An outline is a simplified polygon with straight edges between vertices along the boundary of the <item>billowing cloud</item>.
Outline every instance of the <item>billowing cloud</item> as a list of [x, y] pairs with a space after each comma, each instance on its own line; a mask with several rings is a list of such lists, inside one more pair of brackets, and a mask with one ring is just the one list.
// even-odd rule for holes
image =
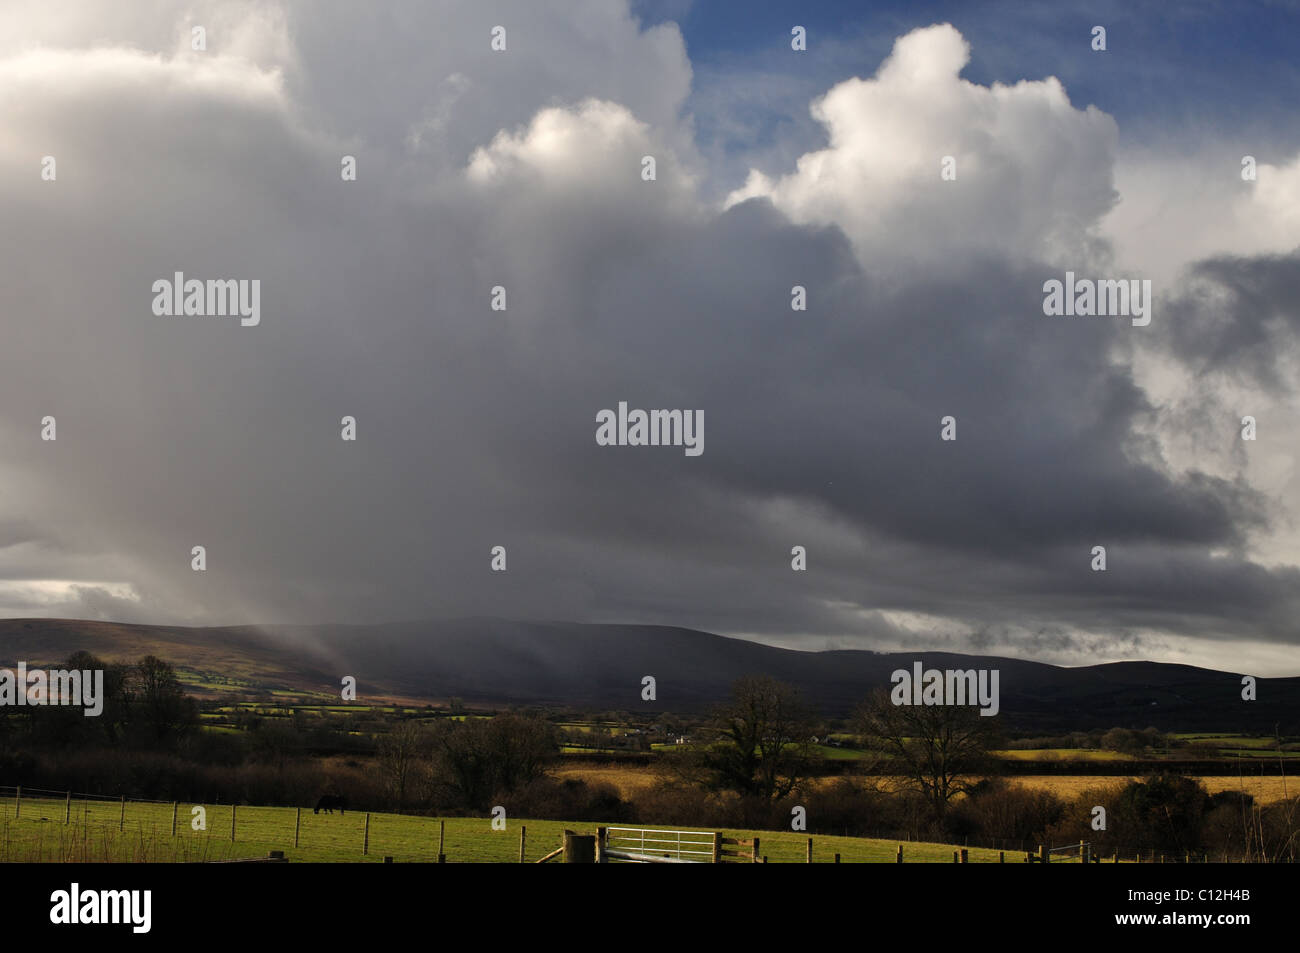
[[[1282, 396], [1289, 371], [1268, 364], [1286, 325], [1215, 329], [1211, 314], [1162, 289], [1161, 316], [1139, 349], [1127, 321], [1045, 318], [1041, 283], [1064, 267], [1122, 267], [1099, 229], [1115, 202], [1116, 123], [1095, 109], [1078, 109], [1052, 78], [986, 87], [962, 79], [967, 43], [948, 25], [908, 32], [872, 78], [839, 82], [813, 108], [830, 136], [786, 173], [755, 177], [723, 207], [707, 199], [685, 100], [692, 74], [675, 26], [644, 29], [614, 4], [510, 5], [488, 17], [464, 6], [388, 5], [382, 14], [290, 4], [268, 10], [233, 3], [91, 29], [105, 8], [77, 5], [58, 23], [26, 11], [30, 42], [0, 45], [0, 201], [4, 207], [0, 407], [0, 611], [205, 623], [352, 621], [463, 614], [684, 624], [793, 642], [996, 646], [1066, 660], [1243, 640], [1272, 647], [1297, 641], [1295, 552], [1258, 559], [1260, 542], [1285, 531], [1287, 508], [1230, 455], [1212, 467], [1181, 456], [1159, 434], [1172, 405], [1145, 361], [1182, 374], [1206, 354], [1215, 370], [1273, 368], [1250, 386]], [[262, 320], [153, 315], [151, 283], [180, 271], [188, 277], [260, 279]], [[596, 446], [596, 413], [618, 406], [703, 410], [705, 449]], [[1243, 300], [1294, 309], [1286, 266], [1206, 264], [1204, 278]], [[508, 26], [508, 51], [487, 49], [493, 24]], [[208, 50], [189, 49], [189, 29], [206, 20]], [[792, 546], [808, 548], [808, 572], [790, 570]], [[1097, 544], [1110, 551], [1106, 574], [1088, 568]], [[508, 571], [491, 572], [489, 550], [506, 546]], [[941, 417], [955, 416], [958, 440], [939, 440]], [[808, 311], [791, 311], [792, 286], [807, 288]], [[342, 416], [357, 418], [357, 441], [340, 440]], [[207, 571], [191, 570], [192, 546], [206, 546]], [[57, 157], [57, 180], [41, 180], [42, 156]], [[341, 178], [342, 156], [357, 157], [357, 181]], [[942, 156], [955, 156], [957, 180], [940, 179]], [[43, 417], [57, 418], [57, 441], [41, 440]], [[507, 310], [491, 309], [493, 287], [506, 288]]]
[[[917, 30], [901, 38], [873, 78], [844, 80], [812, 104], [813, 115], [827, 128], [829, 147], [801, 155], [795, 171], [774, 181], [756, 171], [730, 201], [764, 195], [796, 222], [838, 225], [850, 237], [863, 260], [875, 265], [941, 267], [949, 256], [981, 252], [1076, 260], [1092, 251], [1092, 229], [1117, 199], [1110, 179], [1118, 132], [1114, 120], [1094, 108], [1076, 109], [1055, 78], [984, 87], [959, 77], [971, 54], [967, 42], [946, 23]], [[941, 179], [944, 157], [951, 158], [951, 178]]]

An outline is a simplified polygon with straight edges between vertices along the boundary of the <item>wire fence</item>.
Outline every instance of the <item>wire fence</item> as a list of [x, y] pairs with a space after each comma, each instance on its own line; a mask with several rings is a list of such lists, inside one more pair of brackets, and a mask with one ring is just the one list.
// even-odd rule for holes
[[[245, 858], [274, 850], [299, 851], [298, 858], [325, 861], [392, 860], [404, 862], [439, 862], [446, 860], [517, 862], [525, 859], [525, 836], [521, 826], [517, 849], [511, 836], [482, 837], [483, 818], [436, 819], [429, 816], [351, 811], [318, 814], [307, 808], [176, 802], [0, 785], [0, 861], [122, 862], [212, 861]], [[967, 845], [1005, 853], [1005, 862], [1019, 862], [1034, 854], [1051, 862], [1181, 862], [1204, 862], [1212, 859], [1203, 852], [1166, 852], [1130, 849], [1097, 851], [1080, 843], [1047, 849], [1051, 857], [1042, 857], [1044, 846], [970, 837]], [[562, 827], [564, 822], [540, 822], [534, 832], [549, 839], [528, 841], [529, 853], [549, 849], [550, 827]], [[921, 844], [905, 835], [896, 839], [910, 861]], [[657, 837], [681, 836], [674, 832], [658, 831]], [[676, 849], [696, 847], [682, 843]]]
[[437, 861], [442, 849], [440, 823], [427, 817], [357, 812], [314, 813], [312, 809], [179, 802], [108, 796], [0, 785], [0, 860], [225, 860], [261, 851], [299, 849], [320, 860], [392, 858], [405, 861]]

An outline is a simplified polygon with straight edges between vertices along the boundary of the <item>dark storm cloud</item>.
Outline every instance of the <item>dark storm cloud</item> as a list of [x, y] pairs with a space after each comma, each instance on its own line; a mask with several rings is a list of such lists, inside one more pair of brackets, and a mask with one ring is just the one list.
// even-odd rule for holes
[[[616, 39], [585, 58], [521, 56], [508, 83], [449, 37], [428, 15], [410, 23], [397, 48], [381, 46], [375, 24], [290, 21], [301, 64], [280, 84], [261, 68], [225, 63], [207, 86], [190, 88], [183, 68], [126, 58], [105, 101], [102, 70], [54, 66], [61, 80], [15, 117], [21, 128], [45, 128], [61, 163], [58, 183], [40, 183], [30, 154], [5, 165], [4, 202], [20, 226], [2, 232], [5, 349], [0, 358], [0, 460], [24, 504], [0, 511], [0, 545], [58, 539], [76, 550], [42, 562], [43, 579], [81, 579], [84, 614], [142, 621], [366, 621], [455, 614], [664, 622], [788, 638], [860, 632], [864, 641], [901, 637], [883, 609], [951, 619], [984, 634], [1027, 630], [1031, 650], [1086, 650], [1077, 630], [1145, 628], [1295, 641], [1296, 572], [1252, 564], [1242, 546], [1276, 519], [1260, 492], [1239, 481], [1166, 467], [1142, 427], [1155, 408], [1113, 348], [1127, 321], [1045, 318], [1040, 304], [1047, 263], [997, 252], [953, 257], [941, 268], [875, 270], [838, 228], [794, 224], [764, 198], [716, 211], [692, 193], [693, 154], [673, 119], [690, 73], [666, 34], [642, 39], [621, 20], [597, 19]], [[261, 279], [262, 325], [241, 329], [236, 318], [153, 316], [151, 283], [180, 269], [189, 277]], [[618, 406], [703, 410], [705, 450], [596, 446], [596, 413]], [[1264, 366], [1281, 332], [1189, 322], [1174, 338], [1174, 356]], [[1232, 287], [1255, 316], [1294, 296], [1295, 280], [1242, 265]], [[903, 249], [943, 226], [942, 204], [898, 246]], [[627, 55], [630, 73], [609, 88], [599, 66]], [[341, 154], [359, 154], [358, 182], [340, 182]], [[640, 156], [659, 156], [659, 181], [639, 181]], [[790, 571], [791, 546], [808, 547], [809, 572]], [[1108, 573], [1089, 571], [1092, 546], [1108, 547]], [[41, 442], [38, 421], [58, 416], [59, 441]], [[492, 546], [508, 548], [508, 572], [489, 571]], [[341, 416], [357, 417], [358, 441], [339, 440]], [[208, 572], [191, 572], [190, 548], [207, 547]], [[489, 310], [489, 289], [507, 287], [508, 311]], [[809, 311], [790, 311], [794, 284], [808, 288]], [[957, 441], [939, 440], [942, 416], [957, 417]], [[445, 59], [418, 57], [421, 30]], [[518, 130], [559, 92], [561, 108]], [[330, 71], [342, 50], [362, 71]], [[136, 603], [97, 583], [130, 583]]]
[[1263, 387], [1268, 391], [1293, 390], [1300, 382], [1294, 379], [1296, 357], [1300, 354], [1300, 250], [1287, 255], [1265, 255], [1253, 257], [1217, 257], [1195, 264], [1188, 277], [1192, 290], [1180, 297], [1167, 328], [1172, 353], [1197, 372], [1227, 375]]

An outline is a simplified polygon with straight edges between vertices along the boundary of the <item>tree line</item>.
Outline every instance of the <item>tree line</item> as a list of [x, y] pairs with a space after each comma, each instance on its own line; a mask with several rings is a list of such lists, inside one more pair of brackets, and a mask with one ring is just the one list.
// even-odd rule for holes
[[82, 651], [72, 654], [61, 667], [72, 670], [104, 671], [102, 713], [89, 718], [79, 706], [15, 707], [0, 709], [0, 754], [15, 747], [76, 747], [91, 744], [141, 748], [169, 747], [194, 734], [199, 724], [198, 706], [186, 692], [171, 663], [150, 654], [133, 663], [106, 663], [90, 653]]

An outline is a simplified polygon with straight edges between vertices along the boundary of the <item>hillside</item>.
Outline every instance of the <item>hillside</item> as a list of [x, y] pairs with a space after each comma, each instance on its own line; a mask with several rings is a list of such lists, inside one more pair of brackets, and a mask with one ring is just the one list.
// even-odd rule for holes
[[[191, 628], [43, 619], [0, 620], [0, 666], [52, 663], [84, 649], [109, 660], [133, 660], [152, 652], [209, 686], [228, 679], [227, 691], [281, 690], [333, 693], [344, 675], [355, 675], [362, 700], [388, 696], [436, 702], [454, 696], [479, 704], [561, 704], [623, 710], [697, 710], [723, 698], [734, 678], [764, 672], [795, 684], [828, 713], [845, 713], [877, 687], [888, 687], [890, 673], [920, 658], [928, 668], [999, 668], [1002, 712], [1012, 727], [1060, 730], [1117, 726], [1246, 731], [1300, 731], [1300, 678], [1261, 679], [1255, 703], [1240, 700], [1240, 675], [1154, 662], [1125, 662], [1074, 668], [1004, 658], [938, 653], [879, 654], [865, 651], [806, 652], [770, 647], [694, 630], [656, 626], [518, 622], [480, 618], [399, 624]], [[657, 678], [657, 703], [641, 702], [641, 678], [648, 674]]]

